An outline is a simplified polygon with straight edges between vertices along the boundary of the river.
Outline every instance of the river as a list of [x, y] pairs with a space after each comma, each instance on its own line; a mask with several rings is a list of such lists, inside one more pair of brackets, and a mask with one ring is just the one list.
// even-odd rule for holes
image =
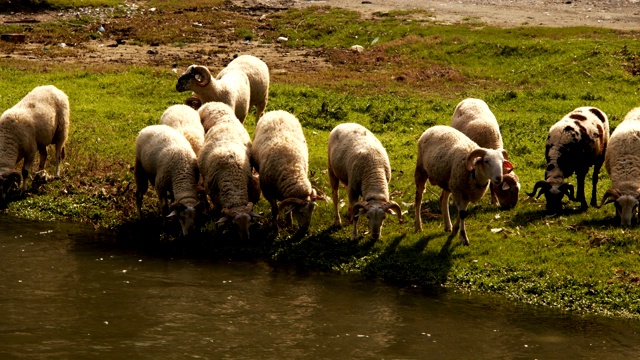
[[173, 256], [121, 245], [107, 234], [98, 233], [80, 224], [31, 222], [1, 215], [0, 223], [0, 359], [355, 359], [631, 359], [640, 356], [640, 321], [576, 315], [513, 303], [496, 296], [444, 291], [429, 293], [415, 289], [403, 289], [351, 276], [312, 272], [278, 266], [265, 261], [225, 260], [179, 255]]

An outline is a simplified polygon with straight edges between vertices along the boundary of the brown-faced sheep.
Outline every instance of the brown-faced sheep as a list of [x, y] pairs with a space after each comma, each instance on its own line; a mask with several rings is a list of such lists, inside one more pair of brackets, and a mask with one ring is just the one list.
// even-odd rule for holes
[[[498, 123], [495, 116], [483, 100], [471, 98], [468, 98], [461, 101], [456, 107], [451, 122], [451, 126], [459, 130], [483, 148], [494, 149], [503, 149], [503, 142]], [[519, 194], [521, 187], [518, 177], [512, 172], [504, 174], [503, 183], [499, 184], [490, 183], [491, 199], [492, 203], [497, 205], [504, 210], [515, 207], [518, 201]]]

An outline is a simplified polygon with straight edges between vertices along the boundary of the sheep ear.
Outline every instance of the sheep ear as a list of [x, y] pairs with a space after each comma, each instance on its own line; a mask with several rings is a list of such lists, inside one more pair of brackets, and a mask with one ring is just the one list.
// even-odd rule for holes
[[506, 190], [505, 191], [510, 189], [509, 183], [508, 185], [507, 183], [503, 181], [502, 190]]
[[228, 219], [228, 217], [224, 216], [220, 218], [216, 223], [216, 224], [220, 224], [226, 222]]
[[502, 149], [501, 150], [502, 154], [505, 160], [508, 160], [508, 154], [506, 150]]
[[178, 212], [177, 210], [173, 210], [168, 216], [167, 214], [167, 218], [172, 218], [176, 216], [178, 216]]
[[506, 157], [505, 156], [505, 160], [503, 163], [503, 174], [507, 174], [512, 172], [514, 168], [512, 164], [507, 160], [506, 161]]

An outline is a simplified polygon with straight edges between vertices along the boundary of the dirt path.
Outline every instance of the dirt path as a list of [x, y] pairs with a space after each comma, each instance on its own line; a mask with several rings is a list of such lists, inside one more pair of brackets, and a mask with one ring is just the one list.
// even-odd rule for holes
[[[346, 8], [358, 11], [368, 16], [376, 12], [385, 12], [393, 10], [426, 10], [435, 23], [448, 24], [461, 22], [476, 21], [502, 27], [531, 26], [591, 26], [627, 30], [640, 30], [640, 0], [610, 0], [598, 1], [576, 0], [367, 0], [232, 0], [231, 5], [238, 11], [250, 12], [252, 16], [261, 16], [269, 10], [311, 6], [329, 6]], [[113, 46], [113, 41], [96, 40], [78, 45], [61, 55], [56, 45], [48, 45], [25, 43], [5, 54], [0, 48], [0, 57], [41, 61], [59, 62], [91, 67], [103, 64], [149, 64], [170, 69], [174, 64], [199, 63], [218, 69], [224, 66], [232, 54], [249, 53], [265, 59], [273, 74], [285, 74], [291, 72], [311, 72], [330, 65], [321, 55], [307, 50], [290, 50], [277, 43], [272, 44], [238, 41], [221, 44], [210, 38], [198, 44], [189, 44], [179, 48], [172, 46]], [[62, 17], [56, 11], [34, 14], [0, 14], [0, 24], [26, 18], [48, 21]], [[213, 57], [201, 54], [216, 53]], [[178, 68], [175, 72], [183, 70]]]

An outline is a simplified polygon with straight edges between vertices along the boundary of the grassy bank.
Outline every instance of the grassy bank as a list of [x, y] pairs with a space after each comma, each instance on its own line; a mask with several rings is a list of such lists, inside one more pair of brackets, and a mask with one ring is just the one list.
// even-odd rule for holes
[[[259, 257], [329, 271], [354, 272], [404, 285], [453, 287], [499, 293], [515, 300], [573, 311], [633, 317], [640, 317], [640, 251], [637, 228], [622, 229], [613, 225], [613, 206], [577, 213], [578, 204], [567, 204], [567, 215], [546, 219], [543, 200], [527, 199], [525, 193], [544, 175], [544, 143], [550, 126], [575, 107], [589, 105], [601, 108], [609, 117], [613, 129], [630, 109], [640, 105], [640, 47], [637, 34], [587, 28], [550, 29], [540, 28], [499, 29], [472, 23], [453, 26], [440, 26], [426, 13], [385, 13], [366, 20], [349, 11], [320, 8], [275, 13], [268, 17], [268, 26], [250, 17], [240, 18], [254, 37], [266, 42], [284, 35], [290, 39], [285, 46], [309, 48], [327, 57], [334, 66], [314, 73], [273, 74], [268, 110], [285, 109], [300, 117], [310, 149], [311, 182], [327, 194], [331, 193], [325, 166], [328, 131], [341, 122], [357, 122], [374, 131], [389, 152], [392, 167], [391, 196], [405, 211], [405, 225], [390, 217], [384, 225], [382, 239], [374, 243], [367, 235], [350, 242], [350, 228], [333, 229], [331, 203], [318, 206], [309, 235], [301, 241], [265, 236], [266, 224], [254, 224], [252, 244], [240, 244], [208, 222], [194, 241], [175, 240], [171, 246], [205, 246], [212, 256]], [[145, 197], [145, 211], [152, 217], [142, 222], [136, 216], [132, 172], [135, 138], [140, 128], [157, 122], [166, 107], [183, 101], [186, 95], [175, 92], [176, 75], [166, 68], [117, 66], [88, 69], [47, 63], [0, 60], [0, 109], [9, 108], [36, 85], [53, 83], [69, 95], [72, 110], [71, 127], [63, 178], [35, 189], [26, 198], [11, 192], [8, 212], [27, 218], [47, 220], [70, 219], [113, 230], [133, 241], [142, 237], [152, 245], [175, 239], [173, 229], [167, 234], [148, 230], [148, 226], [159, 224], [154, 192]], [[506, 148], [523, 186], [519, 205], [509, 212], [498, 211], [486, 198], [472, 206], [467, 225], [471, 246], [461, 246], [457, 237], [449, 240], [441, 218], [425, 219], [423, 233], [413, 232], [414, 171], [417, 139], [426, 128], [438, 124], [448, 124], [457, 102], [467, 97], [484, 98], [499, 120]], [[424, 198], [430, 211], [438, 213], [438, 189], [429, 185]], [[611, 184], [605, 170], [600, 173], [599, 198]], [[362, 54], [348, 50], [354, 43], [366, 47]], [[256, 209], [269, 215], [269, 207], [262, 199]], [[252, 114], [246, 124], [251, 134], [255, 124]]]

